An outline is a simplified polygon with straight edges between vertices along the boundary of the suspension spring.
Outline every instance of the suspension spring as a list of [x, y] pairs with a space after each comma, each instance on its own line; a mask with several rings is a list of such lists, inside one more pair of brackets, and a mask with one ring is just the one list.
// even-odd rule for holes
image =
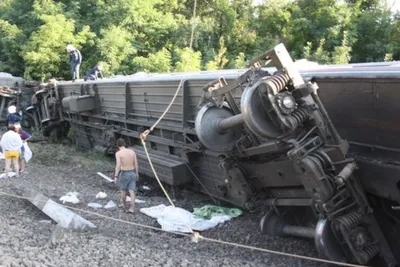
[[363, 252], [360, 253], [360, 256], [364, 262], [363, 264], [367, 263], [368, 262], [379, 253], [379, 249], [378, 245], [374, 244], [368, 246], [363, 248]]
[[322, 160], [324, 164], [324, 168], [326, 169], [331, 168], [329, 169], [334, 169], [334, 167], [331, 159], [325, 152], [321, 151], [318, 151], [314, 153], [317, 155], [320, 159], [321, 157], [321, 162]]
[[298, 127], [301, 124], [308, 120], [309, 117], [307, 111], [301, 107], [293, 112], [289, 118], [290, 118], [290, 122], [292, 129], [294, 129]]
[[266, 82], [271, 90], [273, 90], [274, 94], [276, 94], [283, 90], [289, 82], [290, 78], [286, 73], [281, 73], [274, 75], [267, 78]]
[[316, 153], [313, 153], [312, 156], [315, 160], [319, 162], [324, 169], [328, 166], [329, 163], [327, 162], [326, 161], [322, 156]]
[[353, 212], [346, 215], [345, 215], [339, 219], [338, 220], [342, 225], [348, 229], [350, 229], [356, 226], [361, 222], [362, 216], [360, 213], [356, 212]]

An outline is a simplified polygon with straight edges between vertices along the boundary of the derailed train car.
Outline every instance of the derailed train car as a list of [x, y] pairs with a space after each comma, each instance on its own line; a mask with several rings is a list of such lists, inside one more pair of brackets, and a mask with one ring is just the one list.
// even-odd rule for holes
[[[45, 84], [32, 97], [33, 103], [25, 111], [31, 114], [32, 122], [41, 126], [45, 135], [61, 138], [72, 132], [78, 149], [94, 149], [110, 154], [114, 152], [116, 139], [122, 137], [137, 151], [141, 173], [153, 176], [139, 136], [155, 122], [167, 108], [180, 84], [179, 92], [169, 111], [147, 139], [150, 156], [160, 179], [173, 186], [185, 185], [248, 210], [265, 214], [260, 222], [261, 230], [270, 235], [289, 235], [312, 238], [321, 257], [336, 261], [364, 264], [371, 263], [377, 266], [396, 266], [399, 262], [399, 215], [395, 203], [400, 202], [400, 152], [400, 124], [396, 121], [400, 94], [396, 91], [400, 82], [400, 67], [364, 64], [358, 65], [330, 66], [298, 71], [284, 46], [280, 44], [260, 57], [253, 60], [249, 69], [208, 72], [165, 74], [124, 77], [88, 82], [62, 82]], [[262, 68], [264, 60], [273, 62], [274, 68]]]

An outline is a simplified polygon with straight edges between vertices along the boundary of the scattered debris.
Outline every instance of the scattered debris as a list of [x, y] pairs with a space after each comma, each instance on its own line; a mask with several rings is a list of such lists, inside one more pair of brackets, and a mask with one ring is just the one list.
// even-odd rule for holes
[[151, 190], [149, 187], [144, 185], [142, 188], [145, 190]]
[[75, 213], [43, 195], [34, 191], [28, 190], [24, 192], [24, 196], [28, 198], [31, 203], [41, 210], [52, 219], [60, 226], [64, 228], [80, 229], [93, 228], [97, 228], [94, 224]]
[[227, 215], [218, 215], [214, 216], [209, 220], [205, 220], [198, 217], [188, 211], [181, 208], [170, 206], [166, 206], [163, 204], [147, 208], [141, 208], [139, 211], [153, 218], [156, 218], [158, 223], [160, 224], [163, 230], [174, 232], [182, 232], [186, 233], [190, 232], [189, 227], [194, 230], [199, 231], [203, 231], [212, 228], [216, 226], [220, 223], [222, 223], [231, 219], [231, 217]]
[[86, 206], [91, 207], [95, 209], [99, 209], [103, 207], [101, 204], [95, 203], [90, 203]]
[[106, 209], [113, 209], [117, 207], [117, 205], [111, 200], [103, 207]]
[[222, 215], [226, 215], [232, 218], [242, 215], [242, 211], [236, 208], [226, 208], [218, 206], [212, 205], [206, 205], [200, 208], [194, 208], [194, 210], [193, 214], [203, 219], [209, 220], [213, 217]]
[[78, 197], [79, 193], [75, 191], [73, 192], [69, 192], [65, 195], [72, 195]]
[[[145, 202], [144, 200], [137, 199], [136, 197], [135, 202], [136, 203], [140, 203], [138, 204], [142, 203], [146, 203]], [[130, 196], [126, 196], [126, 200], [127, 202], [131, 202], [131, 200]]]
[[111, 183], [115, 182], [114, 181], [114, 180], [100, 172], [97, 172], [97, 174], [103, 178]]
[[58, 200], [62, 201], [62, 202], [64, 205], [66, 201], [67, 202], [75, 204], [79, 203], [79, 199], [77, 197], [78, 193], [76, 192], [69, 192], [64, 196], [63, 196]]
[[96, 196], [96, 199], [105, 199], [107, 196], [107, 194], [103, 192], [99, 192]]
[[0, 93], [5, 94], [13, 94], [14, 90], [13, 90], [10, 88], [6, 86], [0, 86]]
[[[15, 172], [11, 172], [11, 170], [8, 174], [9, 179], [10, 178], [15, 176], [17, 174]], [[3, 174], [0, 174], [0, 179], [5, 179], [5, 173], [1, 173]]]

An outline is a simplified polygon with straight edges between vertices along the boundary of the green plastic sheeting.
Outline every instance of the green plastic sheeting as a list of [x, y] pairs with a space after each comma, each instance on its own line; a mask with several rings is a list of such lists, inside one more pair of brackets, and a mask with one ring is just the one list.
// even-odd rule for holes
[[213, 205], [206, 205], [200, 208], [194, 208], [194, 210], [193, 214], [203, 219], [210, 220], [213, 216], [218, 215], [226, 215], [231, 217], [232, 218], [236, 217], [242, 214], [242, 211], [238, 209], [234, 208], [226, 208]]

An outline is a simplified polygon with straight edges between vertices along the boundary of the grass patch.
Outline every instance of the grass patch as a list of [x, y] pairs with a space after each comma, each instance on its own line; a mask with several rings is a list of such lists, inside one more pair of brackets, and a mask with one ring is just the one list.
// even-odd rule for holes
[[58, 165], [70, 166], [68, 165], [75, 166], [80, 165], [84, 168], [92, 170], [101, 171], [109, 171], [115, 168], [115, 164], [111, 157], [109, 158], [103, 155], [98, 152], [91, 150], [86, 152], [82, 152], [76, 151], [75, 147], [66, 145], [45, 143], [41, 142], [42, 143], [29, 143], [29, 146], [33, 153], [32, 161], [46, 166], [60, 166]]

